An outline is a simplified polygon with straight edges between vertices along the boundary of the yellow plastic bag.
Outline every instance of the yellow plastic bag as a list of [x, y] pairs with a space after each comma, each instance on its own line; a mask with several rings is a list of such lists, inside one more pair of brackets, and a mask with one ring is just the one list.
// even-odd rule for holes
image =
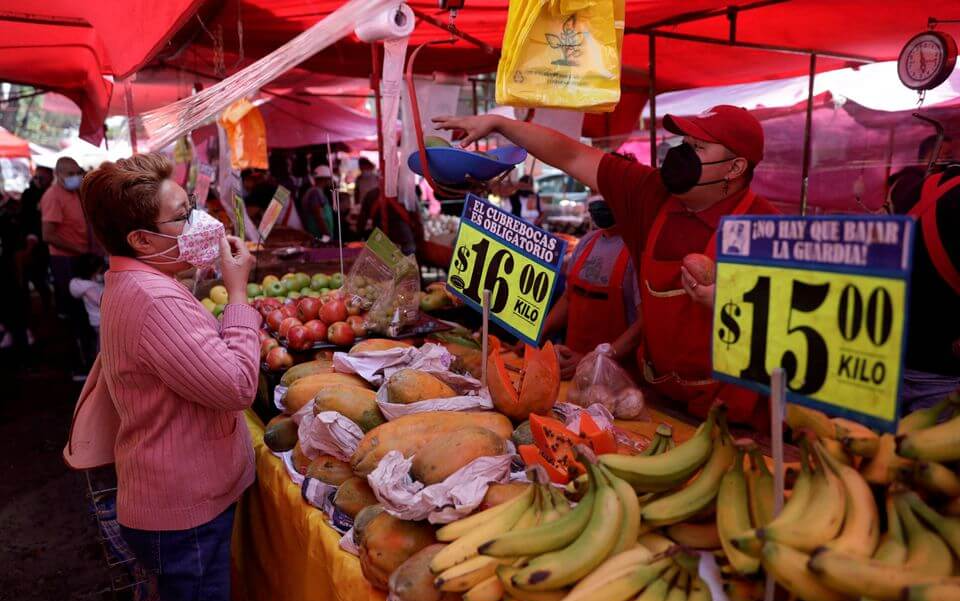
[[620, 99], [621, 52], [624, 28], [625, 0], [511, 0], [497, 76], [496, 99], [499, 104], [516, 106], [561, 108], [600, 112], [612, 111]]
[[258, 108], [247, 100], [242, 98], [232, 103], [223, 113], [220, 118], [220, 123], [225, 131], [231, 152], [231, 168], [237, 170], [242, 170], [247, 168], [268, 169], [267, 144], [264, 120]]

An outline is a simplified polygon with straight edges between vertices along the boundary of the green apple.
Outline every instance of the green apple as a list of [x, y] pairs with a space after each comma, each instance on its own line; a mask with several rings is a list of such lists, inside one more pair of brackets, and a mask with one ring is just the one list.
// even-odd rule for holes
[[329, 276], [322, 273], [318, 273], [313, 275], [310, 286], [315, 290], [319, 290], [329, 287]]
[[286, 293], [286, 289], [283, 284], [278, 281], [275, 281], [265, 286], [265, 289], [267, 296], [274, 297], [280, 297]]
[[281, 278], [281, 281], [286, 281], [292, 279], [296, 277], [296, 273], [290, 272], [292, 273], [288, 273], [284, 274]]
[[330, 292], [332, 290], [328, 287], [323, 287], [318, 291], [320, 295], [326, 294]]
[[218, 317], [223, 313], [225, 306], [225, 304], [219, 303], [217, 304], [216, 304], [213, 310], [213, 314]]
[[279, 282], [279, 278], [276, 276], [271, 274], [264, 277], [262, 284], [263, 288], [267, 288], [271, 283]]
[[259, 284], [253, 283], [248, 283], [247, 288], [247, 297], [253, 298], [259, 296], [262, 292], [262, 288]]
[[217, 304], [227, 304], [228, 300], [228, 293], [225, 287], [221, 285], [218, 285], [211, 288], [209, 296], [212, 301]]
[[320, 292], [312, 289], [308, 289], [308, 292], [302, 294], [305, 296], [308, 296], [314, 298], [318, 298], [322, 295], [321, 294]]
[[308, 286], [298, 290], [301, 295], [301, 296], [305, 296], [309, 294], [313, 290]]
[[330, 289], [337, 289], [341, 287], [343, 283], [343, 276], [339, 273], [334, 273], [330, 278]]
[[212, 299], [208, 298], [201, 299], [201, 303], [209, 312], [213, 313], [215, 308], [217, 304]]
[[299, 272], [295, 274], [295, 280], [297, 283], [296, 289], [300, 290], [301, 289], [309, 287], [311, 283], [311, 279], [310, 276], [303, 272]]
[[301, 297], [302, 295], [300, 292], [296, 291], [291, 291], [285, 296], [289, 299], [297, 299]]
[[298, 283], [295, 277], [281, 280], [281, 284], [287, 292], [297, 291], [301, 288]]

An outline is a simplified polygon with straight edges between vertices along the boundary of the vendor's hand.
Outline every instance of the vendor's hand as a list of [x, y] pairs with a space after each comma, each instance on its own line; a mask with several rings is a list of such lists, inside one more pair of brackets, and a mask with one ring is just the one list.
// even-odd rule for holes
[[489, 135], [497, 129], [500, 117], [496, 115], [482, 115], [478, 116], [452, 117], [454, 116], [435, 117], [432, 120], [438, 129], [447, 130], [462, 130], [467, 133], [460, 141], [460, 146], [465, 147], [474, 142]]
[[582, 359], [584, 355], [575, 351], [564, 345], [555, 346], [558, 358], [561, 374], [561, 379], [566, 380], [573, 378], [577, 366]]
[[698, 282], [685, 267], [681, 267], [681, 281], [683, 288], [688, 295], [697, 303], [707, 307], [712, 308], [714, 304], [714, 300], [715, 284], [706, 285]]
[[220, 248], [221, 272], [224, 285], [228, 292], [229, 303], [236, 304], [245, 304], [247, 300], [246, 288], [250, 273], [254, 264], [254, 259], [243, 240], [235, 236], [223, 236], [220, 241]]

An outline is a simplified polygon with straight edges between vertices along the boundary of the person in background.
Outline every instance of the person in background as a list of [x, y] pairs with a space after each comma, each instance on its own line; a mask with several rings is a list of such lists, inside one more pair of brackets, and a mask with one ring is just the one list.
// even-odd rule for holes
[[763, 159], [764, 135], [760, 122], [743, 108], [720, 104], [695, 117], [664, 116], [664, 128], [683, 137], [683, 143], [670, 149], [660, 170], [583, 144], [546, 127], [493, 115], [434, 118], [442, 129], [464, 129], [463, 147], [496, 131], [542, 161], [560, 169], [602, 195], [612, 211], [620, 233], [637, 267], [644, 341], [638, 348], [638, 363], [646, 383], [663, 401], [685, 405], [688, 412], [702, 419], [718, 398], [726, 403], [731, 421], [745, 422], [762, 431], [769, 429], [768, 406], [755, 391], [712, 380], [711, 343], [715, 284], [699, 280], [683, 266], [683, 260], [694, 253], [715, 257], [715, 238], [720, 219], [725, 215], [777, 213], [776, 209], [749, 189], [755, 167]]
[[529, 175], [524, 175], [519, 178], [516, 190], [510, 196], [511, 213], [533, 224], [540, 225], [542, 219], [540, 197], [534, 190], [532, 177]]
[[53, 182], [54, 177], [53, 170], [48, 167], [38, 166], [27, 188], [21, 196], [21, 205], [22, 221], [26, 236], [26, 257], [22, 273], [25, 283], [30, 282], [41, 298], [42, 304], [45, 311], [49, 310], [52, 298], [49, 280], [49, 251], [47, 245], [42, 243], [41, 199]]
[[73, 297], [83, 302], [88, 318], [89, 324], [96, 334], [96, 349], [99, 353], [100, 313], [100, 303], [104, 287], [103, 282], [104, 263], [100, 256], [89, 254], [80, 257], [76, 265], [75, 277], [71, 279], [69, 286], [70, 292]]
[[303, 212], [301, 216], [304, 224], [305, 230], [316, 238], [321, 238], [325, 236], [332, 236], [334, 232], [333, 223], [333, 212], [329, 195], [333, 182], [332, 173], [328, 165], [320, 164], [314, 170], [311, 186], [306, 192], [302, 201]]
[[[111, 256], [101, 304], [101, 346], [95, 404], [111, 403], [119, 421], [114, 449], [117, 484], [117, 517], [123, 536], [141, 564], [155, 576], [160, 600], [230, 601], [230, 549], [236, 501], [254, 480], [254, 454], [243, 411], [251, 406], [258, 386], [260, 314], [247, 303], [246, 286], [254, 260], [241, 239], [225, 235], [223, 225], [202, 211], [171, 178], [172, 166], [161, 154], [138, 155], [102, 165], [85, 178], [81, 194], [96, 237]], [[218, 320], [175, 278], [188, 269], [206, 267], [218, 261], [229, 301]], [[94, 434], [84, 430], [71, 436], [82, 440]]]
[[379, 189], [379, 177], [376, 172], [374, 164], [367, 158], [361, 156], [358, 160], [358, 165], [360, 172], [355, 182], [353, 204], [358, 208], [362, 207], [363, 201], [371, 190]]
[[19, 201], [15, 198], [7, 195], [0, 190], [0, 286], [3, 286], [3, 292], [0, 296], [0, 348], [11, 348], [11, 360], [14, 365], [23, 365], [28, 361], [29, 333], [27, 328], [29, 320], [29, 295], [25, 282], [18, 272], [17, 257], [26, 247], [25, 227], [21, 221], [22, 215]]
[[560, 363], [561, 375], [564, 379], [572, 378], [579, 363], [585, 355], [604, 342], [612, 345], [610, 357], [620, 362], [630, 371], [634, 371], [633, 355], [641, 341], [642, 325], [639, 314], [640, 295], [634, 266], [609, 206], [602, 199], [589, 203], [588, 208], [595, 228], [580, 240], [569, 262], [566, 288], [549, 313], [544, 323], [544, 332], [547, 336], [565, 330], [564, 342], [556, 347]]
[[[927, 168], [933, 156], [937, 140], [937, 135], [931, 135], [921, 141], [918, 150], [918, 165], [909, 165], [889, 177], [887, 202], [891, 206], [894, 214], [907, 214], [920, 199], [921, 187], [927, 174]], [[944, 163], [952, 159], [952, 138], [944, 137], [934, 164], [934, 172], [941, 172]]]

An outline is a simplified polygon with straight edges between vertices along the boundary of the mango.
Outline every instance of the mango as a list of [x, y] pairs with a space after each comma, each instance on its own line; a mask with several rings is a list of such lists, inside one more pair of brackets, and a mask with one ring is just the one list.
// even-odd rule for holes
[[435, 438], [420, 449], [414, 457], [410, 472], [415, 479], [427, 485], [439, 483], [478, 457], [504, 455], [507, 451], [506, 441], [489, 430], [481, 427], [467, 427]]
[[298, 441], [298, 426], [291, 418], [286, 417], [270, 424], [265, 430], [263, 439], [265, 444], [271, 451], [278, 452], [284, 452], [293, 449]]
[[364, 508], [368, 506], [377, 504], [378, 501], [365, 478], [358, 477], [354, 476], [346, 480], [341, 483], [334, 498], [334, 505], [341, 511], [353, 518]]
[[448, 398], [458, 395], [452, 388], [434, 376], [422, 371], [411, 369], [401, 369], [390, 376], [386, 382], [389, 402], [400, 404], [408, 404], [426, 400]]
[[320, 455], [310, 463], [307, 469], [306, 476], [317, 479], [329, 485], [339, 486], [354, 475], [348, 463], [329, 455]]
[[314, 414], [318, 414], [324, 411], [332, 411], [340, 413], [358, 425], [361, 429], [365, 433], [386, 421], [383, 416], [376, 402], [376, 394], [373, 390], [339, 384], [325, 387], [319, 390], [314, 399]]

